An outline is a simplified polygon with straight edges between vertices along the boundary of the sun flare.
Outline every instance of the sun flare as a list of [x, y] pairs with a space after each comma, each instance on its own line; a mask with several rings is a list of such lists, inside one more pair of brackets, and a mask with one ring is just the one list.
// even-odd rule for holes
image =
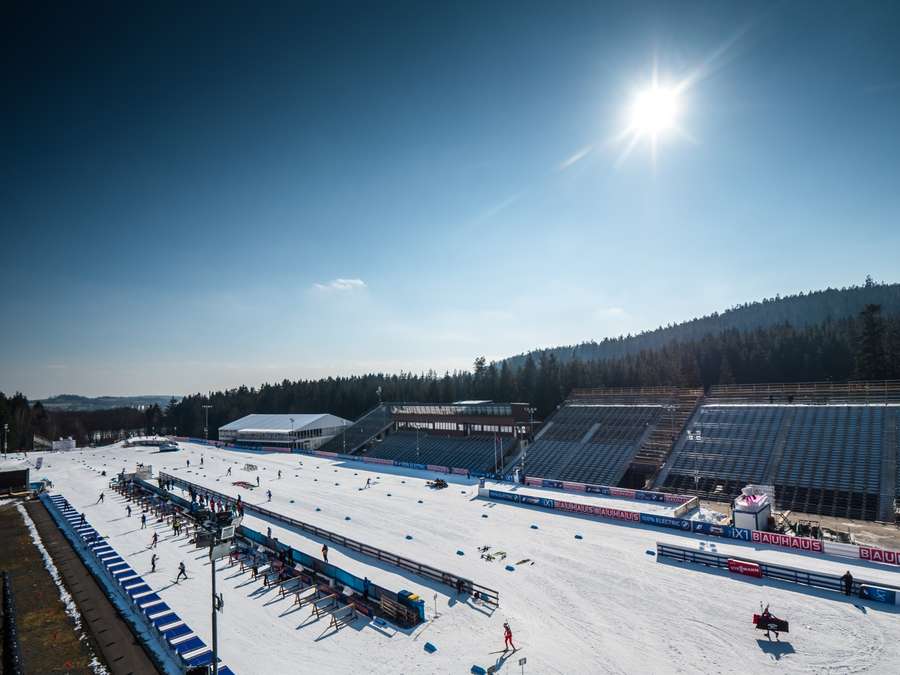
[[649, 137], [654, 140], [662, 134], [675, 128], [679, 112], [680, 104], [678, 92], [673, 88], [668, 88], [656, 85], [639, 92], [634, 97], [630, 110], [630, 127], [635, 134], [641, 137]]

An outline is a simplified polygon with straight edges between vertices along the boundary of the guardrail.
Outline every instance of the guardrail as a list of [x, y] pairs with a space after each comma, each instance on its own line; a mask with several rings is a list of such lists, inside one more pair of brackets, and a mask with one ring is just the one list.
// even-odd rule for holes
[[[734, 571], [734, 563], [730, 568], [728, 560], [749, 564], [758, 568], [760, 574], [751, 576], [760, 576], [778, 580], [842, 593], [843, 587], [840, 576], [769, 563], [749, 558], [725, 555], [657, 542], [657, 558], [668, 558], [682, 562], [693, 563], [724, 570]], [[900, 594], [900, 587], [854, 578], [851, 592], [858, 594], [862, 586], [868, 586], [891, 590]], [[737, 574], [746, 574], [746, 572], [737, 572]]]
[[12, 675], [24, 675], [24, 667], [22, 662], [17, 627], [15, 601], [8, 572], [4, 571], [2, 575], [2, 587], [3, 597], [2, 606], [3, 628], [3, 655], [1, 672], [8, 673]]
[[[479, 596], [484, 603], [494, 607], [499, 607], [499, 592], [460, 576], [413, 560], [364, 543], [261, 507], [242, 502], [245, 511], [256, 513], [335, 543], [432, 580], [437, 581], [458, 591], [465, 591]], [[170, 482], [174, 485], [186, 489], [193, 489], [195, 493], [214, 497], [229, 505], [236, 504], [236, 500], [227, 495], [160, 471], [159, 476], [161, 480]]]

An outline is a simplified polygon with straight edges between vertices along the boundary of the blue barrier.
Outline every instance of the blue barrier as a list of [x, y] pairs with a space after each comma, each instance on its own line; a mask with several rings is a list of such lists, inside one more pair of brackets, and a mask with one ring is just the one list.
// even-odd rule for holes
[[895, 590], [888, 589], [866, 584], [860, 585], [860, 597], [877, 602], [892, 604], [897, 604], [897, 594]]
[[653, 515], [653, 514], [640, 513], [640, 522], [642, 523], [670, 529], [675, 529], [688, 532], [692, 532], [691, 521], [673, 517]]

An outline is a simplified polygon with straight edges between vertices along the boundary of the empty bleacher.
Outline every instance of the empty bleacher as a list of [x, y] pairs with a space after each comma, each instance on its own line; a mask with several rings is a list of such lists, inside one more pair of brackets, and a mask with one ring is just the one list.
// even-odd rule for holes
[[778, 509], [863, 520], [890, 519], [892, 495], [900, 496], [900, 471], [897, 467], [897, 412], [900, 401], [900, 384], [895, 381], [868, 382], [737, 385], [714, 387], [692, 418], [656, 484], [664, 490], [699, 494], [706, 498], [730, 500], [748, 483], [774, 485]]
[[[618, 484], [635, 459], [659, 430], [668, 437], [680, 430], [683, 422], [675, 422], [681, 414], [685, 420], [690, 416], [693, 403], [682, 414], [678, 399], [682, 390], [669, 387], [649, 388], [575, 390], [563, 405], [548, 419], [544, 430], [528, 448], [525, 472], [530, 476], [585, 483]], [[654, 451], [648, 451], [646, 463], [650, 471], [654, 470], [656, 461]], [[695, 402], [700, 393], [694, 392], [686, 399]]]
[[427, 464], [467, 469], [477, 472], [494, 472], [495, 460], [502, 465], [504, 455], [510, 451], [515, 443], [515, 439], [509, 436], [499, 436], [500, 448], [498, 455], [494, 436], [448, 436], [419, 433], [412, 431], [399, 431], [385, 436], [383, 440], [372, 443], [365, 451], [364, 456], [412, 463]]

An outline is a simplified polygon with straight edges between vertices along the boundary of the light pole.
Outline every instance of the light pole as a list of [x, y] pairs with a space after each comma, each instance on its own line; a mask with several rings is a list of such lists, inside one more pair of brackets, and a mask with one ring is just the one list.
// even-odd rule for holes
[[8, 431], [9, 427], [8, 423], [4, 423], [3, 430], [4, 434], [3, 435], [3, 452], [4, 458], [6, 458], [7, 452], [7, 443]]
[[294, 434], [294, 428], [295, 418], [291, 417], [288, 419], [290, 420], [291, 428], [290, 436], [291, 452], [295, 449]]
[[209, 438], [208, 419], [209, 409], [213, 406], [206, 404], [208, 405], [201, 405], [205, 412], [205, 423], [204, 430], [205, 438], [208, 442]]

